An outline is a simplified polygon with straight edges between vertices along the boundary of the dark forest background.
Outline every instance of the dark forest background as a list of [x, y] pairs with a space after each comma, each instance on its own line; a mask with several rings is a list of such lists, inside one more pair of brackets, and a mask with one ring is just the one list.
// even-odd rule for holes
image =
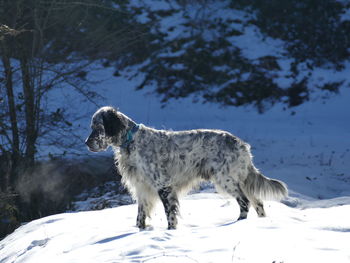
[[[83, 140], [74, 132], [74, 122], [87, 116], [70, 114], [68, 107], [53, 109], [47, 102], [55, 89], [74, 89], [84, 101], [97, 104], [102, 100], [89, 75], [93, 74], [94, 68], [113, 67], [115, 77], [124, 74], [127, 68], [138, 65], [138, 72], [124, 77], [132, 78], [141, 73], [144, 81], [134, 89], [149, 89], [165, 104], [170, 100], [192, 96], [196, 101], [215, 103], [225, 106], [252, 105], [262, 114], [276, 103], [283, 103], [287, 107], [297, 106], [308, 101], [312, 92], [318, 89], [338, 93], [342, 82], [327, 83], [316, 87], [309, 85], [309, 77], [306, 73], [301, 79], [300, 65], [306, 65], [308, 69], [325, 67], [340, 71], [349, 57], [350, 20], [341, 19], [350, 7], [350, 3], [331, 0], [242, 0], [222, 1], [224, 8], [233, 14], [231, 18], [211, 18], [206, 12], [215, 1], [205, 0], [163, 0], [171, 7], [166, 9], [151, 8], [147, 1], [89, 0], [82, 1], [66, 0], [0, 0], [0, 232], [0, 237], [12, 231], [22, 222], [66, 210], [74, 196], [84, 190], [116, 177], [117, 171], [103, 160], [95, 162], [81, 158], [76, 160], [66, 156]], [[289, 87], [280, 87], [274, 79], [274, 72], [279, 70], [278, 55], [261, 57], [255, 60], [244, 57], [241, 49], [230, 41], [230, 37], [242, 35], [244, 26], [254, 25], [267, 37], [282, 40], [286, 53], [282, 55], [293, 60], [290, 76], [293, 81]], [[170, 37], [174, 29], [162, 30], [162, 22], [175, 14], [180, 14], [186, 34]], [[42, 157], [39, 147], [60, 147], [67, 155]], [[45, 177], [37, 178], [35, 174], [50, 175], [50, 185], [44, 185]], [[236, 16], [237, 10], [248, 14], [246, 19]], [[208, 32], [213, 33], [215, 37], [207, 38]], [[62, 140], [63, 135], [70, 140]]]

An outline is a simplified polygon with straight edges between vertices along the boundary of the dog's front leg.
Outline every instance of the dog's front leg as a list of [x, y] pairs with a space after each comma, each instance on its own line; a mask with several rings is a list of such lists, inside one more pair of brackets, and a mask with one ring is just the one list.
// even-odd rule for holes
[[178, 206], [179, 204], [177, 196], [175, 191], [170, 187], [164, 187], [158, 191], [159, 196], [164, 206], [165, 212], [167, 217], [168, 225], [168, 229], [176, 229], [177, 223]]
[[146, 227], [146, 213], [145, 209], [144, 204], [140, 203], [138, 205], [138, 209], [137, 222], [136, 224], [139, 229], [145, 229]]

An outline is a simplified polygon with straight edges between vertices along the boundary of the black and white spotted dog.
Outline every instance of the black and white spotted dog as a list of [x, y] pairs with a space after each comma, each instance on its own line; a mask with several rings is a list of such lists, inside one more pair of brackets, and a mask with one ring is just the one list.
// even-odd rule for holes
[[256, 169], [252, 162], [252, 156], [250, 152], [250, 145], [231, 134], [220, 130], [202, 130], [174, 131], [156, 130], [141, 124], [137, 124], [127, 116], [111, 107], [103, 107], [93, 115], [91, 124], [92, 132], [86, 141], [89, 150], [95, 152], [106, 150], [110, 145], [114, 149], [116, 161], [119, 167], [123, 182], [138, 203], [137, 225], [141, 230], [146, 227], [146, 217], [149, 217], [156, 201], [160, 199], [164, 206], [169, 229], [176, 229], [179, 203], [178, 198], [180, 194], [189, 190], [203, 180], [211, 180], [220, 191], [235, 197], [240, 207], [240, 215], [238, 219], [246, 219], [250, 204], [254, 207], [259, 217], [265, 216], [262, 200], [267, 199], [281, 199], [287, 195], [287, 189], [284, 183], [264, 176]]

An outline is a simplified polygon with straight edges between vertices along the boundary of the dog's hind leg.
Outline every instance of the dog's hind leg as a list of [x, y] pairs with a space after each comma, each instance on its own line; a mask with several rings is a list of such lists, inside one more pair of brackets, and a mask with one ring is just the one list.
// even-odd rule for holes
[[248, 210], [249, 212], [250, 203], [246, 196], [242, 193], [237, 197], [236, 196], [236, 200], [240, 208], [240, 214], [238, 220], [246, 219], [247, 218]]
[[168, 229], [176, 229], [177, 223], [177, 216], [179, 208], [178, 209], [179, 203], [176, 192], [170, 187], [166, 187], [161, 189], [158, 192], [160, 198], [163, 204], [165, 211], [168, 223]]
[[232, 177], [222, 174], [217, 174], [214, 180], [214, 183], [218, 189], [219, 192], [223, 192], [226, 193], [235, 198], [240, 208], [240, 214], [238, 220], [245, 219], [247, 218], [248, 210], [249, 212], [250, 203], [249, 199], [247, 197], [243, 192], [240, 187], [234, 180]]
[[261, 217], [265, 217], [266, 215], [264, 208], [263, 203], [262, 201], [256, 198], [252, 198], [251, 201], [252, 205], [256, 211], [258, 216]]

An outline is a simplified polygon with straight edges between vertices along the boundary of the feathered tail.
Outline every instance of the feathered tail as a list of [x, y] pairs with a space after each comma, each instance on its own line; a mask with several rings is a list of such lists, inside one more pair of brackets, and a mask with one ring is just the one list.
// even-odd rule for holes
[[242, 186], [243, 190], [249, 199], [249, 197], [254, 197], [263, 200], [280, 200], [287, 196], [288, 192], [286, 184], [281, 181], [273, 179], [268, 178], [263, 175], [252, 165], [249, 169], [249, 173], [247, 178]]

